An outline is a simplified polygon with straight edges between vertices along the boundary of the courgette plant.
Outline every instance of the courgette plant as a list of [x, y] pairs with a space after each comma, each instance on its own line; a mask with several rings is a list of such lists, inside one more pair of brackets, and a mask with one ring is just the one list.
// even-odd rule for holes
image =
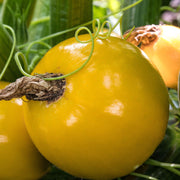
[[[14, 56], [17, 51], [22, 51], [25, 57], [21, 56], [20, 61], [26, 71], [30, 73], [38, 62], [48, 49], [55, 45], [59, 42], [73, 36], [76, 29], [81, 26], [88, 26], [92, 24], [93, 14], [93, 0], [79, 0], [75, 1], [71, 0], [31, 0], [27, 1], [19, 0], [4, 0], [1, 10], [0, 29], [0, 65], [1, 79], [7, 81], [13, 81], [23, 75], [16, 64]], [[178, 122], [179, 124], [180, 112], [179, 107], [175, 103], [179, 101], [177, 92], [169, 90], [171, 106], [170, 107], [171, 115], [167, 132], [165, 138], [149, 160], [135, 172], [131, 173], [131, 176], [136, 176], [138, 180], [143, 178], [148, 179], [164, 179], [162, 180], [178, 179], [180, 175], [180, 171], [176, 169], [180, 167], [179, 148], [180, 132]], [[124, 32], [136, 26], [140, 26], [148, 24], [158, 24], [160, 17], [160, 8], [162, 5], [162, 0], [144, 0], [139, 4], [123, 13], [122, 31]], [[78, 179], [67, 174], [61, 171], [52, 165], [52, 170], [44, 177], [40, 180], [55, 180], [59, 179], [63, 180]], [[120, 3], [120, 7], [119, 11], [120, 13], [122, 8], [137, 2], [136, 0], [122, 0], [117, 2]], [[105, 15], [104, 19], [108, 19], [108, 15]], [[121, 179], [127, 179], [130, 177], [128, 176]], [[13, 42], [16, 37], [17, 42]], [[108, 23], [107, 27], [111, 25]]]

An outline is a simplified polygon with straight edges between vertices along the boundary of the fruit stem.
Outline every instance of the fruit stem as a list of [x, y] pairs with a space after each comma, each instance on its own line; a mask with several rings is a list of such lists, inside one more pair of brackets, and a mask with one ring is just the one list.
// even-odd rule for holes
[[179, 176], [180, 176], [180, 171], [174, 168], [180, 168], [180, 164], [170, 163], [166, 163], [151, 159], [149, 159], [144, 163], [146, 164], [156, 166], [161, 167], [170, 171]]
[[160, 25], [147, 25], [145, 26], [139, 27], [134, 29], [133, 31], [129, 30], [130, 31], [125, 32], [124, 37], [126, 40], [130, 42], [136, 46], [140, 45], [141, 44], [145, 46], [148, 45], [153, 42], [158, 38], [160, 33], [161, 33], [159, 26]]
[[25, 96], [28, 100], [41, 101], [46, 101], [49, 103], [53, 102], [57, 100], [63, 95], [65, 87], [65, 83], [66, 83], [65, 79], [62, 79], [54, 81], [46, 81], [42, 79], [45, 77], [53, 77], [60, 76], [63, 74], [59, 74], [47, 73], [46, 74], [33, 76], [29, 77], [25, 76], [18, 79], [14, 82], [5, 87], [5, 88], [0, 90], [0, 100], [10, 100], [14, 98], [19, 98]]
[[130, 175], [131, 175], [142, 178], [152, 180], [158, 180], [158, 179], [151, 176], [146, 175], [134, 172], [130, 173]]

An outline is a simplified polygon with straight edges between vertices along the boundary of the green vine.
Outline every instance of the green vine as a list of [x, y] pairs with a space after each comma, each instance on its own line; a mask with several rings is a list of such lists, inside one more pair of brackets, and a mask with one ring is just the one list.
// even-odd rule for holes
[[11, 60], [13, 56], [14, 51], [16, 46], [16, 38], [15, 33], [13, 29], [14, 28], [9, 27], [11, 26], [5, 25], [3, 26], [10, 31], [12, 33], [13, 43], [11, 51], [6, 63], [1, 73], [0, 74], [0, 80], [1, 80], [8, 67]]
[[168, 11], [176, 13], [179, 12], [180, 8], [180, 4], [177, 8], [173, 8], [169, 6], [164, 6], [159, 9], [162, 11]]
[[[76, 73], [82, 69], [83, 69], [86, 64], [88, 63], [92, 56], [94, 48], [94, 38], [91, 32], [88, 28], [84, 27], [79, 28], [76, 32], [75, 35], [76, 40], [81, 43], [87, 43], [91, 41], [92, 45], [92, 47], [90, 53], [90, 54], [85, 62], [80, 67], [73, 71], [65, 75], [54, 78], [44, 78], [44, 80], [56, 80], [65, 78], [72, 75]], [[81, 30], [86, 30], [89, 34], [91, 38], [91, 39], [87, 41], [81, 41], [78, 39], [78, 35]]]
[[[27, 46], [26, 57], [22, 55], [22, 53], [17, 52], [16, 56], [15, 54], [15, 59], [18, 66], [22, 74], [26, 76], [32, 76], [29, 74], [33, 68], [33, 66], [35, 63], [33, 62], [27, 70], [28, 71], [24, 71], [21, 65], [19, 58], [20, 55], [23, 60], [23, 62], [27, 62], [26, 58], [28, 57], [31, 47], [35, 44], [41, 44], [45, 46], [49, 49], [50, 47], [45, 43], [41, 41], [44, 41], [50, 39], [63, 34], [71, 31], [76, 30], [75, 35], [76, 40], [80, 43], [87, 43], [91, 42], [92, 43], [92, 47], [89, 56], [85, 62], [78, 68], [72, 72], [62, 76], [51, 78], [44, 78], [44, 80], [55, 80], [64, 78], [72, 75], [81, 70], [89, 61], [93, 53], [94, 47], [94, 39], [97, 37], [101, 39], [105, 39], [109, 37], [111, 33], [114, 29], [120, 22], [121, 20], [121, 16], [119, 19], [116, 24], [112, 27], [111, 23], [108, 21], [104, 21], [101, 26], [100, 21], [102, 19], [107, 18], [113, 15], [118, 13], [123, 12], [135, 6], [141, 2], [142, 2], [142, 0], [138, 0], [138, 1], [124, 8], [119, 11], [98, 19], [95, 19], [84, 24], [56, 33], [50, 35], [42, 38], [36, 41], [30, 42], [32, 43], [27, 43], [23, 45], [18, 46], [19, 49], [23, 48]], [[81, 30], [85, 30], [89, 33], [90, 37], [90, 40], [83, 42], [78, 39], [78, 35]], [[90, 24], [92, 24], [93, 28], [94, 36], [93, 36], [91, 31], [88, 28], [84, 27]], [[104, 27], [107, 23], [109, 27], [108, 32], [103, 32]], [[102, 32], [101, 34], [99, 33]], [[96, 27], [97, 25], [97, 29]]]

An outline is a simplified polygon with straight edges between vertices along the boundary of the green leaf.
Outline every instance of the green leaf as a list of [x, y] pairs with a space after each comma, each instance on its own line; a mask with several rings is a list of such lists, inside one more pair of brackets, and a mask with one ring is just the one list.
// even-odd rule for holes
[[[49, 23], [50, 15], [49, 17], [50, 11], [50, 0], [38, 0], [35, 7], [34, 12], [30, 26], [28, 29], [29, 38], [29, 42], [32, 42], [37, 40], [50, 34], [50, 27]], [[32, 47], [35, 52], [35, 53], [29, 53], [29, 55], [27, 58], [29, 64], [33, 63], [34, 65], [35, 66], [42, 57], [44, 53], [41, 52], [47, 52], [47, 49], [44, 49], [45, 47], [39, 44], [36, 44]], [[50, 44], [50, 40], [46, 40], [45, 42]], [[37, 51], [39, 53], [36, 53]], [[35, 62], [34, 60], [35, 58]]]
[[50, 12], [50, 0], [38, 0], [35, 7], [34, 14], [32, 18], [32, 20], [30, 26], [28, 30], [29, 36], [29, 40], [30, 42], [36, 40], [40, 39], [41, 38], [50, 34], [49, 26]]
[[[162, 2], [162, 0], [143, 0], [141, 3], [130, 9], [124, 12], [123, 16], [122, 25], [122, 29], [123, 33], [128, 30], [133, 28], [134, 26], [137, 27], [153, 24], [159, 24], [160, 14], [160, 9]], [[123, 6], [126, 6], [131, 4], [137, 1], [138, 0], [125, 0], [123, 4]]]
[[[0, 71], [1, 73], [8, 59], [11, 52], [12, 47], [13, 45], [13, 41], [7, 30], [5, 29], [1, 23], [0, 24]], [[14, 58], [12, 58], [8, 67], [3, 76], [2, 80], [11, 82], [14, 81], [22, 75], [19, 70], [15, 62]]]
[[[177, 127], [173, 125], [169, 125], [167, 129], [166, 134], [164, 139], [153, 154], [151, 158], [156, 160], [157, 161], [170, 163], [174, 164], [175, 163], [180, 164], [180, 131]], [[164, 168], [151, 165], [142, 165], [138, 170], [138, 172], [140, 172], [144, 174], [149, 175], [156, 178], [160, 180], [179, 180], [180, 178], [179, 176], [175, 174]], [[135, 180], [141, 180], [141, 178], [135, 178]]]
[[[50, 27], [51, 33], [55, 33], [58, 32], [71, 28], [89, 21], [92, 20], [92, 0], [75, 0], [77, 1], [71, 0], [51, 0], [51, 4], [50, 19]], [[52, 45], [55, 45], [60, 42], [64, 40], [73, 36], [74, 36], [74, 31], [67, 33], [53, 39], [52, 40]]]
[[[107, 7], [104, 7], [98, 4], [94, 4], [93, 7], [93, 17], [94, 19], [102, 17], [107, 15]], [[101, 20], [101, 22], [102, 24], [104, 20]]]
[[1, 22], [10, 26], [13, 28], [16, 34], [17, 44], [21, 44], [27, 42], [28, 38], [27, 30], [27, 26], [28, 26], [31, 20], [36, 0], [30, 0], [26, 1], [22, 0], [5, 0], [3, 4], [1, 15]]

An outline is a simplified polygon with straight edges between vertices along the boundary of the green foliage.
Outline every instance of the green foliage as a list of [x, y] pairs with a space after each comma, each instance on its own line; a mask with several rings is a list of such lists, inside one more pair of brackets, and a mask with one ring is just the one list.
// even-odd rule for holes
[[[49, 35], [50, 33], [50, 0], [38, 0], [34, 9], [34, 11], [30, 25], [28, 29], [28, 36], [29, 34], [28, 42], [31, 42], [39, 40], [39, 39]], [[32, 48], [33, 48], [33, 53], [29, 52], [29, 56], [27, 56], [27, 59], [30, 65], [32, 62], [35, 66], [47, 50], [45, 47], [40, 44], [34, 44]], [[50, 42], [50, 40], [46, 40], [45, 42], [49, 44]], [[35, 59], [35, 63], [34, 61]]]
[[[98, 3], [97, 3], [93, 5], [93, 17], [94, 19], [108, 15], [107, 14], [107, 7], [102, 5]], [[101, 22], [103, 22], [102, 20]]]
[[[160, 9], [162, 1], [160, 0], [143, 0], [141, 3], [134, 7], [124, 12], [123, 16], [122, 27], [122, 31], [124, 32], [132, 28], [133, 28], [133, 26], [137, 27], [146, 25], [151, 24], [159, 24], [160, 16]], [[123, 6], [126, 6], [133, 3], [134, 2], [136, 2], [136, 0], [125, 0], [123, 4]]]
[[30, 22], [32, 17], [33, 11], [36, 1], [37, 0], [31, 0], [27, 1], [21, 0], [5, 0], [3, 4], [2, 10], [1, 13], [1, 22], [4, 24], [11, 26], [14, 30], [16, 35], [17, 43], [17, 44], [21, 44], [27, 42], [28, 38], [27, 28]]
[[[179, 131], [178, 127], [172, 126], [169, 125], [167, 129], [165, 137], [161, 144], [159, 146], [154, 153], [151, 158], [152, 158], [164, 163], [164, 162], [173, 163], [180, 163], [180, 129]], [[145, 164], [145, 165], [139, 168], [137, 171], [139, 171], [144, 174], [149, 175], [156, 178], [160, 180], [177, 180], [179, 179], [179, 175], [170, 171], [169, 168], [164, 168], [155, 166], [150, 163]], [[135, 178], [135, 180], [141, 180], [141, 178]]]
[[38, 0], [36, 4], [32, 18], [30, 25], [30, 27], [28, 29], [29, 38], [29, 42], [31, 42], [35, 40], [37, 40], [50, 34], [49, 22], [50, 20], [49, 13], [50, 15], [50, 1], [48, 0]]
[[[5, 29], [1, 22], [0, 24], [0, 72], [2, 72], [9, 58], [10, 54], [12, 50], [13, 42], [13, 40], [9, 33], [7, 29]], [[9, 82], [15, 81], [19, 76], [20, 78], [21, 74], [15, 62], [13, 57], [12, 56], [10, 63], [4, 73], [2, 80], [7, 81], [11, 81]]]
[[[92, 20], [92, 0], [75, 0], [77, 1], [71, 0], [51, 0], [50, 22], [51, 32], [51, 33], [55, 33], [61, 31], [77, 26]], [[52, 45], [55, 45], [60, 42], [64, 40], [73, 36], [75, 31], [71, 31], [73, 32], [69, 32], [62, 35], [53, 39], [52, 40]]]

